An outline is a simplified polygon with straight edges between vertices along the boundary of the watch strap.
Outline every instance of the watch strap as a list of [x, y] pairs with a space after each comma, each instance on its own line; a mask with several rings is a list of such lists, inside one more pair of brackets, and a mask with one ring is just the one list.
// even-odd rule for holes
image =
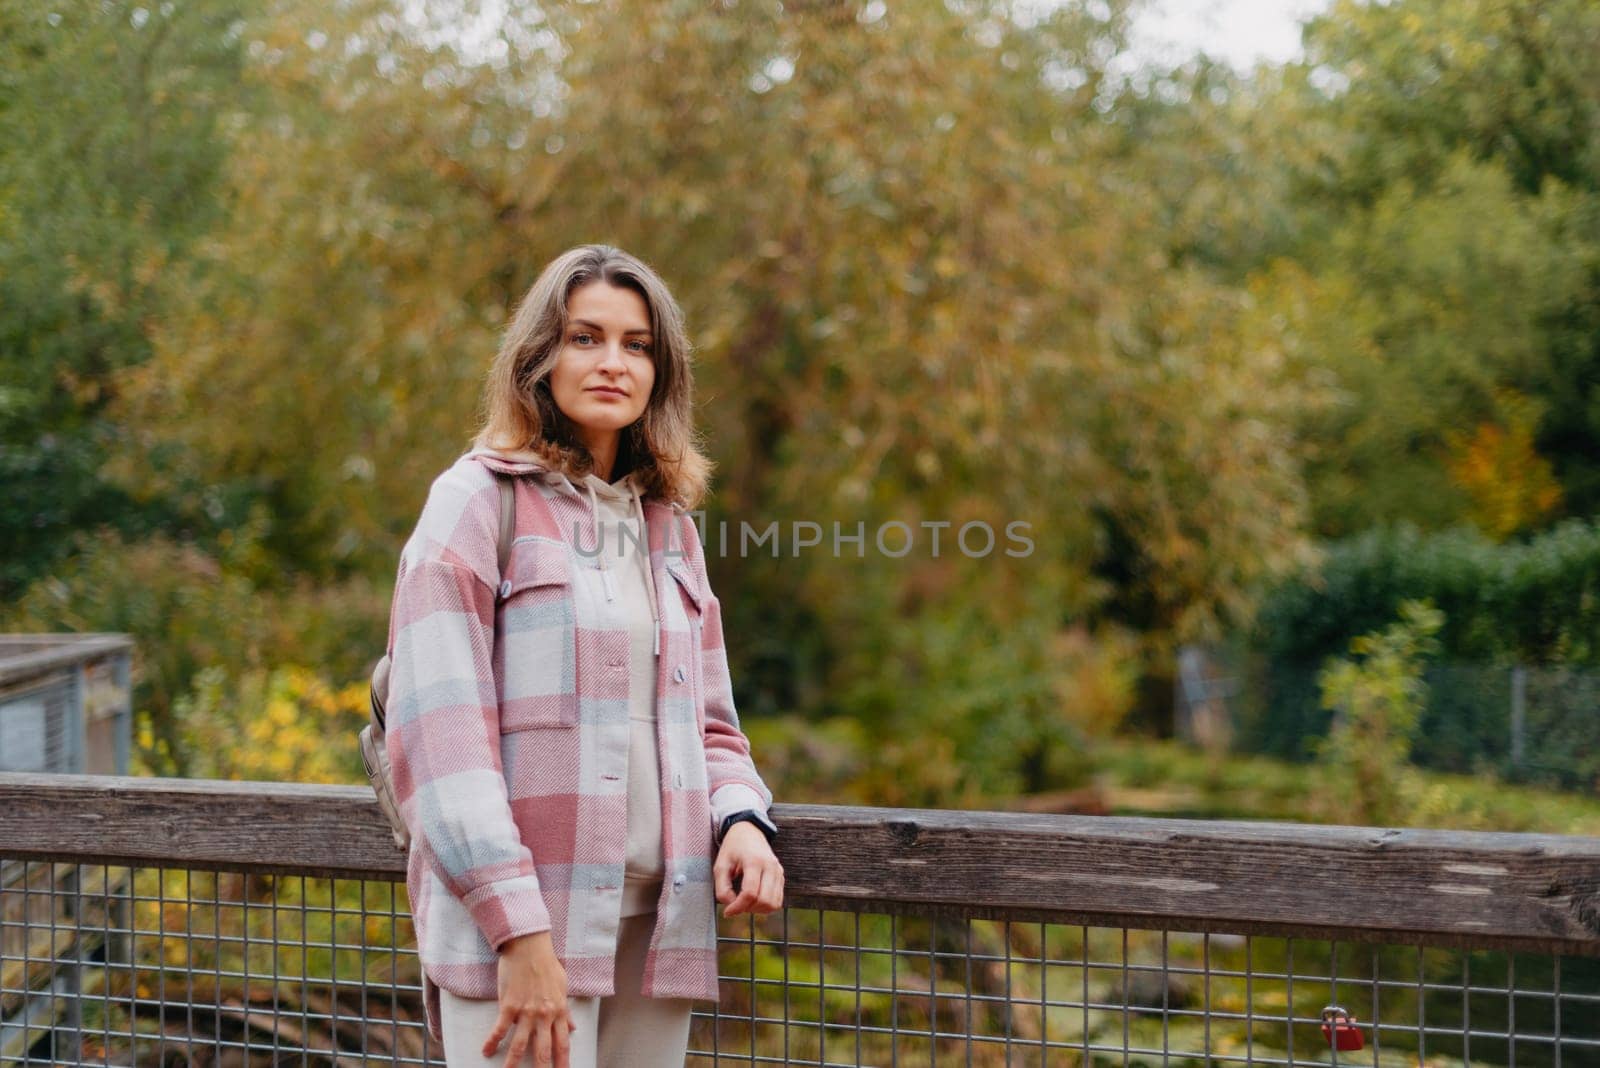
[[719, 847], [728, 830], [738, 822], [753, 822], [763, 834], [770, 846], [778, 832], [778, 827], [767, 817], [753, 808], [732, 813], [724, 819], [718, 831], [717, 842]]

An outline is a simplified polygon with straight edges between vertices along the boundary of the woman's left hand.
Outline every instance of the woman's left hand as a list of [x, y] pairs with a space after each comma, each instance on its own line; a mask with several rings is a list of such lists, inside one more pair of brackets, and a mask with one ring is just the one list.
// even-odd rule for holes
[[[781, 908], [783, 903], [784, 871], [761, 830], [752, 823], [742, 822], [731, 826], [723, 839], [713, 869], [716, 899], [725, 906], [723, 916], [730, 916], [747, 912], [764, 916]], [[736, 895], [732, 885], [735, 876], [741, 879], [741, 888]]]

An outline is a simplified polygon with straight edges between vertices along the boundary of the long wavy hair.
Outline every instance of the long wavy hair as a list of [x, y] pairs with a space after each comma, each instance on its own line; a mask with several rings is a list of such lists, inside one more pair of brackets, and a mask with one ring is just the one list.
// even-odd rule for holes
[[644, 414], [621, 433], [614, 477], [636, 471], [644, 493], [692, 510], [698, 506], [706, 491], [713, 463], [699, 449], [692, 417], [692, 350], [680, 307], [661, 278], [638, 258], [612, 245], [590, 244], [572, 248], [551, 260], [518, 304], [486, 377], [481, 424], [472, 444], [477, 448], [533, 453], [569, 477], [578, 478], [594, 470], [594, 459], [577, 435], [575, 424], [556, 406], [549, 382], [569, 320], [568, 301], [574, 289], [599, 280], [638, 293], [648, 307], [655, 365], [655, 381]]

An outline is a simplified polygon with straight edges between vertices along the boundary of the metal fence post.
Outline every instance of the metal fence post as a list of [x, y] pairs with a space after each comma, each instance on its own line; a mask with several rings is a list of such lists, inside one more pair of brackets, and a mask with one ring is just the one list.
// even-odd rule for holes
[[1511, 763], [1514, 768], [1520, 768], [1524, 762], [1524, 746], [1526, 703], [1526, 668], [1520, 663], [1512, 666], [1511, 691]]

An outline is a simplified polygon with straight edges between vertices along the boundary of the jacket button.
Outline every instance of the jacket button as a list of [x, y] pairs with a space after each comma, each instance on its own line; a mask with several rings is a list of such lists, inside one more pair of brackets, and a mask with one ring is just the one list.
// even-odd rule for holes
[[673, 884], [674, 891], [676, 892], [680, 891], [685, 882], [685, 874], [679, 873], [674, 877]]
[[675, 668], [674, 677], [677, 682], [681, 683], [685, 681], [686, 675], [684, 665], [680, 664]]

